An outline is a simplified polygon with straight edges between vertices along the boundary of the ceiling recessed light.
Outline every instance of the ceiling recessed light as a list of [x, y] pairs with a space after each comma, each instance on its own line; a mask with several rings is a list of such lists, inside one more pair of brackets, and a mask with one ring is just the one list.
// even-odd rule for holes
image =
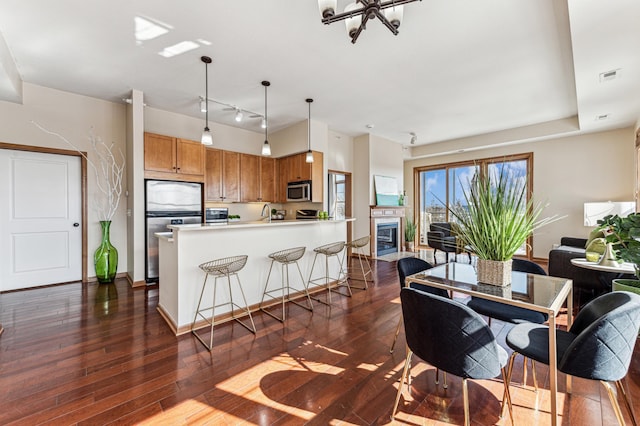
[[179, 55], [191, 50], [198, 48], [200, 45], [192, 41], [184, 41], [168, 47], [157, 53], [166, 58], [168, 58]]
[[599, 74], [599, 81], [602, 82], [610, 81], [619, 78], [621, 69], [619, 68], [603, 72]]
[[150, 40], [158, 37], [169, 32], [169, 29], [159, 24], [150, 21], [150, 20], [138, 16], [134, 17], [135, 35], [136, 40], [140, 42]]

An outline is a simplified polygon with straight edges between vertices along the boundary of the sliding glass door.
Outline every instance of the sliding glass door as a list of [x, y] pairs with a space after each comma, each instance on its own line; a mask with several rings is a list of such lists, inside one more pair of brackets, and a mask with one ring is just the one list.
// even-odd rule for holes
[[[464, 208], [466, 204], [465, 193], [472, 179], [479, 173], [488, 173], [490, 177], [497, 177], [503, 171], [509, 176], [510, 182], [515, 185], [527, 185], [527, 198], [531, 197], [532, 187], [531, 171], [532, 154], [528, 153], [515, 156], [489, 158], [451, 164], [444, 164], [414, 169], [415, 185], [414, 191], [418, 194], [418, 204], [417, 208], [419, 244], [423, 246], [428, 246], [427, 235], [431, 223], [444, 222], [450, 222], [455, 220], [448, 210], [448, 206], [460, 206]], [[517, 254], [529, 256], [530, 251], [530, 242], [523, 246]]]

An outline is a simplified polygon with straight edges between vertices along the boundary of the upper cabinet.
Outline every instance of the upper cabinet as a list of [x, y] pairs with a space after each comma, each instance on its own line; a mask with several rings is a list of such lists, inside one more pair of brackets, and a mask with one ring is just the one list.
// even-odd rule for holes
[[191, 181], [194, 182], [203, 182], [204, 178], [205, 162], [204, 146], [199, 142], [150, 133], [145, 133], [144, 154], [145, 178]]
[[321, 152], [313, 151], [314, 163], [306, 163], [306, 152], [285, 157], [278, 159], [278, 165], [280, 180], [278, 187], [278, 202], [286, 202], [287, 185], [289, 182], [308, 181], [312, 181], [312, 202], [323, 202], [323, 189], [324, 185], [323, 174], [323, 155]]
[[240, 183], [240, 198], [242, 202], [252, 202], [259, 201], [260, 193], [260, 159], [257, 155], [244, 154], [240, 154], [240, 168], [241, 172]]
[[268, 202], [273, 202], [277, 201], [276, 195], [277, 173], [276, 159], [267, 157], [260, 157], [260, 197], [259, 201]]
[[276, 160], [272, 158], [246, 154], [240, 154], [240, 197], [242, 202], [272, 202], [276, 201]]
[[205, 166], [206, 164], [205, 181], [205, 198], [207, 201], [230, 202], [236, 202], [240, 201], [240, 153], [210, 148], [205, 148], [206, 157]]

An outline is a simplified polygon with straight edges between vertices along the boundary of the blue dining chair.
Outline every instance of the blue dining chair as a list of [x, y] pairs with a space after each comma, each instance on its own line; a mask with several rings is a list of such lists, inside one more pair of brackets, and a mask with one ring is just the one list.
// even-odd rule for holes
[[[492, 379], [502, 374], [504, 382], [506, 400], [512, 423], [513, 417], [506, 370], [508, 356], [506, 351], [498, 345], [489, 326], [478, 314], [460, 302], [405, 286], [401, 291], [401, 299], [407, 346], [407, 354], [404, 367], [391, 417], [395, 419], [403, 386], [410, 373], [412, 355], [415, 353], [420, 359], [439, 369], [462, 378], [462, 385], [465, 425], [470, 425], [469, 404], [467, 379]], [[410, 379], [406, 385], [410, 393]]]
[[[566, 374], [581, 378], [600, 381], [607, 390], [619, 424], [624, 425], [624, 420], [610, 381], [615, 382], [618, 392], [622, 395], [634, 425], [638, 425], [621, 379], [626, 376], [640, 327], [640, 295], [628, 292], [615, 291], [601, 296], [588, 303], [577, 315], [569, 331], [555, 329], [557, 345], [557, 369]], [[506, 343], [514, 351], [509, 360], [508, 376], [510, 378], [514, 355], [518, 353], [544, 364], [549, 364], [549, 327], [544, 325], [525, 323], [515, 326], [506, 336]]]

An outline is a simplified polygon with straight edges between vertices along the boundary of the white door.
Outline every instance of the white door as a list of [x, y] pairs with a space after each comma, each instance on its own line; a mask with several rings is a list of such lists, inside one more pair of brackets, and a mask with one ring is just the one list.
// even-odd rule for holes
[[0, 291], [10, 290], [71, 281], [82, 280], [81, 171], [80, 157], [0, 149]]

